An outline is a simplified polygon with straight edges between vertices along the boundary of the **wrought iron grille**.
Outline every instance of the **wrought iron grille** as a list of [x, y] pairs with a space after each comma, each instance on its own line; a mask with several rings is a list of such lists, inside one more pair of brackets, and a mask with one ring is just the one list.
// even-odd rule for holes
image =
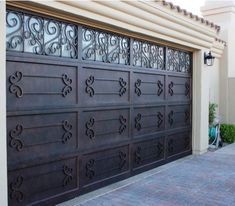
[[157, 45], [144, 42], [140, 41], [134, 40], [133, 45], [133, 66], [137, 66], [149, 68], [153, 68], [157, 69], [164, 70], [164, 47], [162, 47]]
[[120, 64], [129, 65], [130, 42], [129, 38], [127, 38], [108, 33], [91, 29], [87, 28], [83, 28], [82, 31], [82, 58], [86, 60], [100, 61], [103, 62]]
[[6, 17], [6, 26], [7, 30], [6, 41], [6, 46], [7, 50], [22, 52], [27, 52], [42, 55], [58, 56], [61, 57], [77, 58], [77, 36], [78, 34], [76, 25], [66, 23], [55, 20], [45, 18], [37, 16], [26, 14], [21, 12], [11, 11], [7, 10]]
[[[177, 50], [172, 48], [157, 45], [149, 42], [141, 41], [134, 39], [131, 42], [131, 38], [103, 31], [64, 22], [39, 16], [11, 10], [7, 10], [6, 15], [6, 49], [10, 51], [34, 53], [34, 54], [69, 58], [76, 59], [80, 56], [82, 60], [95, 61], [116, 64], [135, 66], [146, 68], [176, 72], [187, 73], [191, 73], [191, 53]], [[82, 32], [78, 32], [80, 28]]]
[[191, 58], [189, 53], [173, 49], [169, 48], [168, 47], [166, 54], [167, 63], [166, 66], [166, 70], [171, 71], [182, 72], [186, 73], [190, 73], [191, 71]]

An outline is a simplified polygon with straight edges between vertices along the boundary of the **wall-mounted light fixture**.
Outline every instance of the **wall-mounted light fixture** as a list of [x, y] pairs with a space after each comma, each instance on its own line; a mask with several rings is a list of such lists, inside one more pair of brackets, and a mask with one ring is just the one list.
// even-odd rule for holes
[[213, 66], [215, 57], [213, 56], [212, 55], [210, 50], [208, 54], [205, 52], [204, 55], [204, 64], [206, 64], [208, 66]]

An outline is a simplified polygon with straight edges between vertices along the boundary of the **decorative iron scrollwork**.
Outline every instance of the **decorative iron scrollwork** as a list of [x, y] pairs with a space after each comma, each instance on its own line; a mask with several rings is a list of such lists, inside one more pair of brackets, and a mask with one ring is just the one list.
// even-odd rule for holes
[[28, 52], [41, 55], [45, 55], [74, 58], [73, 59], [77, 58], [77, 42], [78, 35], [77, 26], [54, 20], [38, 16], [28, 14], [20, 12], [12, 11], [7, 10], [6, 19], [6, 29], [7, 33], [6, 37], [7, 41], [7, 50], [10, 50], [22, 52]]
[[174, 94], [173, 88], [174, 86], [174, 82], [173, 84], [172, 80], [168, 86], [168, 92], [172, 97]]
[[63, 87], [62, 92], [62, 96], [65, 97], [72, 91], [71, 83], [72, 85], [72, 79], [69, 78], [67, 74], [62, 74], [62, 80], [65, 86]]
[[72, 138], [72, 134], [71, 129], [72, 131], [72, 125], [66, 120], [65, 119], [62, 123], [62, 128], [64, 129], [65, 133], [63, 135], [62, 139], [62, 143], [65, 143]]
[[185, 113], [185, 123], [189, 123], [188, 122], [190, 118], [190, 114], [189, 110], [185, 110], [184, 115]]
[[160, 112], [158, 112], [157, 115], [158, 120], [157, 121], [157, 126], [158, 128], [162, 125], [163, 121], [163, 114]]
[[96, 30], [83, 27], [82, 30], [82, 56], [84, 60], [103, 61], [101, 62], [120, 64], [128, 65], [129, 63], [130, 42], [129, 38], [127, 38], [109, 33]]
[[92, 179], [95, 175], [94, 164], [95, 166], [95, 160], [94, 159], [90, 159], [86, 164], [86, 176], [87, 178]]
[[22, 191], [21, 192], [21, 187], [23, 183], [24, 180], [22, 176], [18, 176], [14, 182], [10, 183], [10, 199], [15, 200], [19, 203], [23, 201], [24, 199], [24, 195]]
[[185, 96], [189, 96], [190, 92], [190, 86], [188, 82], [186, 82], [185, 85]]
[[16, 149], [17, 151], [21, 151], [23, 148], [24, 144], [21, 138], [21, 137], [23, 130], [23, 126], [19, 124], [17, 124], [15, 129], [10, 130], [9, 134], [10, 138], [9, 146]]
[[127, 126], [126, 123], [127, 125], [127, 120], [128, 119], [124, 118], [124, 116], [120, 115], [119, 119], [121, 126], [120, 124], [119, 130], [119, 134], [122, 134], [125, 130]]
[[16, 95], [16, 97], [20, 98], [21, 97], [23, 96], [23, 90], [19, 85], [19, 84], [21, 81], [23, 77], [23, 76], [22, 72], [16, 71], [14, 74], [9, 77], [10, 86], [9, 89], [10, 93], [12, 93]]
[[120, 88], [119, 92], [119, 96], [123, 96], [123, 94], [125, 94], [127, 89], [126, 88], [127, 84], [126, 80], [125, 82], [123, 78], [119, 78], [119, 83], [121, 88]]
[[140, 96], [142, 93], [140, 88], [142, 81], [140, 79], [137, 79], [136, 83], [135, 81], [135, 93], [138, 95], [136, 96]]
[[65, 165], [63, 167], [63, 172], [65, 176], [64, 180], [63, 181], [63, 185], [64, 187], [68, 185], [73, 179], [73, 175], [72, 172], [73, 174], [73, 169]]
[[157, 95], [160, 96], [162, 94], [163, 90], [163, 85], [161, 81], [159, 79], [157, 83], [158, 88]]
[[88, 80], [87, 78], [85, 82], [86, 84], [85, 92], [88, 94], [89, 94], [90, 97], [93, 97], [95, 93], [94, 88], [92, 86], [94, 82], [95, 78], [94, 80], [94, 76], [90, 75], [92, 76], [89, 76]]
[[89, 119], [86, 123], [86, 134], [90, 139], [94, 139], [95, 135], [95, 133], [93, 127], [95, 123], [95, 119], [93, 117]]
[[164, 68], [164, 48], [160, 46], [153, 44], [152, 44], [145, 42], [134, 40], [133, 45], [133, 66], [137, 66], [149, 68], [153, 68], [163, 70]]
[[172, 139], [171, 138], [168, 142], [168, 153], [171, 153], [169, 154], [173, 153], [174, 149], [174, 140]]
[[123, 169], [124, 165], [125, 167], [126, 161], [126, 157], [127, 157], [126, 153], [125, 153], [121, 151], [119, 151], [119, 160], [120, 158], [119, 167], [121, 169]]
[[7, 10], [6, 17], [6, 40], [7, 50], [11, 50], [15, 51], [32, 53], [40, 55], [45, 55], [74, 58], [77, 58], [77, 43], [78, 33], [76, 25], [70, 24], [38, 16], [28, 14], [20, 12], [12, 11]]
[[138, 146], [135, 152], [135, 162], [136, 164], [140, 164], [142, 159], [141, 156], [141, 148], [142, 147]]
[[169, 114], [168, 115], [168, 122], [170, 125], [171, 127], [173, 125], [174, 121], [173, 117], [174, 113], [172, 110], [171, 110]]
[[139, 112], [135, 118], [135, 128], [138, 130], [136, 131], [140, 131], [142, 127], [140, 122], [142, 117], [142, 116]]

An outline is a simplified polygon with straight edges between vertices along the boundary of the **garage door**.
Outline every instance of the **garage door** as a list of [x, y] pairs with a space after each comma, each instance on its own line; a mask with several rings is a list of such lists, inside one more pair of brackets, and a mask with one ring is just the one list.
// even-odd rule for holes
[[7, 128], [9, 205], [52, 205], [78, 195], [168, 162], [191, 153], [191, 90], [192, 62], [191, 53], [178, 49], [88, 27], [34, 14], [12, 10], [8, 10], [6, 14], [7, 40]]

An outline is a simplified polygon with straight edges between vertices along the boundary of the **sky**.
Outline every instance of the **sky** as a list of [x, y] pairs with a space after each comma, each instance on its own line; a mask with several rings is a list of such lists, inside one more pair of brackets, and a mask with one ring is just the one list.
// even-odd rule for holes
[[206, 0], [168, 0], [166, 1], [171, 2], [175, 5], [176, 5], [180, 6], [182, 9], [186, 9], [188, 11], [193, 13], [194, 14], [201, 16], [200, 7], [204, 5], [205, 1]]

